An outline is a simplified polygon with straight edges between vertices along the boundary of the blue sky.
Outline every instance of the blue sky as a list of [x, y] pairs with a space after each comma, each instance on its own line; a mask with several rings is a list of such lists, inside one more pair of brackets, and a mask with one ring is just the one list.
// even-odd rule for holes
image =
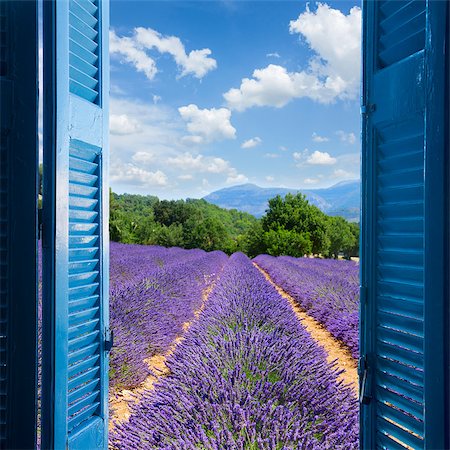
[[122, 1], [112, 0], [111, 5], [111, 27], [110, 42], [111, 64], [111, 185], [114, 191], [157, 195], [162, 198], [200, 197], [218, 188], [249, 182], [264, 186], [283, 186], [295, 188], [324, 188], [340, 181], [359, 178], [359, 137], [360, 23], [361, 13], [357, 2], [330, 2], [321, 4], [289, 1]]

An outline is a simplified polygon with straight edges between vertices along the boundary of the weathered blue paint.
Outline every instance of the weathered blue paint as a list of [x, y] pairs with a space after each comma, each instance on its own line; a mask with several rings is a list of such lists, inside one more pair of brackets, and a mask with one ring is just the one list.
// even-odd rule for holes
[[46, 89], [44, 112], [44, 171], [45, 175], [43, 235], [44, 239], [44, 332], [43, 411], [43, 448], [67, 449], [107, 448], [108, 412], [107, 390], [108, 386], [108, 358], [105, 343], [108, 334], [108, 183], [107, 179], [108, 157], [108, 113], [109, 77], [108, 50], [109, 8], [108, 1], [86, 0], [44, 1], [44, 85]]
[[1, 123], [0, 146], [0, 384], [0, 448], [16, 449], [33, 448], [36, 442], [36, 400], [37, 384], [36, 380], [37, 342], [37, 226], [37, 11], [35, 2], [0, 1], [0, 36], [2, 51], [0, 57], [0, 117]]
[[366, 111], [363, 115], [363, 155], [362, 172], [363, 194], [361, 257], [361, 280], [363, 296], [361, 306], [361, 354], [366, 360], [366, 386], [361, 407], [361, 448], [447, 448], [446, 411], [447, 345], [447, 249], [443, 244], [447, 241], [448, 181], [445, 140], [445, 75], [445, 35], [448, 3], [437, 1], [365, 1], [363, 13], [363, 85], [362, 102]]

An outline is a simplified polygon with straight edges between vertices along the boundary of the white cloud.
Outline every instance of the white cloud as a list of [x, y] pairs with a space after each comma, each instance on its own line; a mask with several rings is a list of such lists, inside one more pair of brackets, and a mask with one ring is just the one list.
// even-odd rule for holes
[[230, 121], [231, 117], [231, 111], [226, 108], [199, 109], [194, 103], [189, 105], [181, 107], [178, 110], [182, 118], [187, 124], [187, 128], [191, 135], [184, 138], [186, 140], [196, 144], [207, 142], [217, 141], [227, 139], [234, 139], [236, 136], [236, 129], [232, 126]]
[[235, 172], [230, 173], [230, 174], [226, 180], [226, 183], [229, 184], [240, 184], [247, 183], [248, 181], [248, 177], [243, 174], [242, 174]]
[[304, 184], [308, 185], [317, 184], [320, 180], [317, 178], [307, 178], [303, 180]]
[[154, 59], [147, 54], [148, 51], [155, 50], [162, 54], [170, 54], [174, 59], [176, 63], [181, 70], [180, 76], [192, 75], [197, 78], [201, 79], [210, 71], [217, 67], [217, 61], [211, 57], [212, 51], [207, 48], [199, 50], [193, 50], [187, 53], [184, 45], [178, 37], [172, 36], [165, 36], [150, 28], [139, 27], [134, 29], [132, 37], [126, 36], [119, 37], [114, 31], [110, 31], [110, 51], [112, 55], [117, 54], [122, 56], [125, 61], [133, 65], [137, 71], [144, 72], [149, 80], [153, 80], [157, 72], [157, 67]]
[[330, 103], [338, 99], [356, 99], [358, 94], [360, 74], [361, 9], [357, 7], [352, 8], [347, 16], [339, 10], [331, 8], [325, 4], [318, 4], [317, 10], [313, 12], [307, 7], [305, 12], [300, 15], [297, 20], [290, 22], [290, 32], [302, 35], [315, 55], [309, 62], [307, 69], [299, 72], [290, 72], [283, 66], [271, 64], [264, 68], [255, 70], [251, 78], [242, 79], [240, 87], [231, 89], [223, 95], [230, 109], [242, 111], [252, 107], [263, 106], [282, 107], [295, 98], [308, 98], [321, 103]]
[[318, 135], [316, 132], [313, 132], [312, 136], [312, 140], [319, 143], [328, 142], [329, 140], [329, 138]]
[[280, 155], [276, 153], [265, 153], [264, 156], [265, 158], [274, 159], [278, 158], [282, 155]]
[[162, 97], [158, 95], [153, 94], [152, 99], [154, 104], [158, 104], [162, 99]]
[[200, 154], [195, 156], [188, 152], [183, 154], [167, 158], [167, 164], [180, 170], [193, 171], [203, 173], [207, 172], [217, 174], [231, 172], [229, 171], [234, 169], [231, 167], [229, 162], [219, 157], [206, 157]]
[[268, 182], [274, 182], [275, 180], [275, 178], [273, 176], [269, 175], [265, 177], [265, 180]]
[[356, 98], [359, 92], [361, 51], [361, 8], [354, 6], [347, 16], [338, 9], [333, 9], [328, 4], [318, 3], [316, 11], [311, 11], [308, 5], [305, 12], [299, 15], [298, 19], [290, 22], [290, 30], [292, 34], [298, 33], [303, 37], [317, 56], [310, 61], [310, 70], [322, 79], [324, 86], [328, 86], [335, 90], [337, 98]]
[[136, 152], [132, 157], [132, 159], [135, 163], [147, 165], [156, 161], [156, 157], [154, 154], [144, 151], [139, 151], [141, 152]]
[[110, 119], [110, 134], [123, 135], [132, 134], [140, 132], [140, 128], [139, 123], [137, 120], [131, 118], [125, 114], [115, 115], [117, 114], [111, 114], [109, 119]]
[[352, 145], [356, 143], [356, 136], [353, 132], [347, 133], [341, 130], [340, 130], [335, 133], [340, 137], [341, 142]]
[[133, 65], [138, 72], [143, 72], [148, 79], [153, 80], [157, 72], [157, 68], [154, 59], [148, 56], [144, 50], [137, 45], [135, 39], [132, 37], [118, 37], [115, 32], [111, 29], [109, 42], [110, 54], [117, 54], [122, 56], [123, 60]]
[[337, 159], [333, 157], [327, 152], [314, 151], [306, 160], [306, 163], [312, 165], [334, 165], [337, 161]]
[[281, 57], [279, 53], [277, 52], [273, 52], [271, 53], [267, 53], [266, 56], [267, 57], [280, 58]]
[[138, 185], [151, 188], [165, 186], [168, 184], [168, 179], [166, 174], [160, 170], [157, 170], [153, 172], [146, 170], [131, 163], [125, 164], [115, 164], [111, 166], [110, 177], [112, 181], [118, 181], [133, 185]]
[[252, 138], [243, 142], [241, 146], [241, 148], [246, 149], [254, 148], [262, 143], [262, 139], [258, 137], [253, 137], [255, 138]]
[[167, 53], [173, 56], [174, 60], [182, 70], [181, 76], [191, 74], [198, 78], [202, 78], [210, 71], [217, 67], [217, 63], [215, 59], [211, 58], [212, 51], [207, 48], [199, 50], [192, 50], [188, 55], [184, 46], [180, 39], [174, 36], [164, 36], [158, 32], [150, 28], [139, 27], [135, 29], [135, 38], [137, 43], [148, 49], [156, 49], [161, 53]]

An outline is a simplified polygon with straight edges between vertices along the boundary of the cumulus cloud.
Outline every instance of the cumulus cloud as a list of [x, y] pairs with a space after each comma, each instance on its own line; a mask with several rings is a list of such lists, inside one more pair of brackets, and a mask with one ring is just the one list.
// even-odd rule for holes
[[206, 142], [218, 141], [226, 139], [234, 139], [236, 136], [236, 129], [232, 126], [230, 121], [231, 117], [231, 111], [226, 108], [199, 109], [194, 103], [189, 105], [181, 107], [178, 110], [182, 118], [187, 124], [187, 129], [192, 134], [184, 139], [198, 144]]
[[110, 177], [112, 181], [118, 181], [133, 185], [138, 185], [149, 188], [166, 186], [168, 183], [168, 178], [166, 174], [160, 170], [153, 171], [149, 171], [130, 163], [125, 164], [115, 164], [111, 166]]
[[133, 65], [138, 72], [143, 72], [149, 80], [153, 80], [157, 72], [157, 68], [154, 59], [147, 55], [144, 49], [137, 44], [134, 37], [120, 37], [111, 29], [109, 42], [110, 54], [115, 55], [120, 55], [123, 59], [121, 60]]
[[352, 145], [356, 143], [356, 136], [353, 132], [347, 133], [341, 130], [340, 130], [335, 133], [339, 136], [341, 142]]
[[125, 114], [115, 115], [117, 114], [110, 114], [110, 134], [124, 135], [138, 133], [140, 130], [139, 122], [136, 120], [129, 117]]
[[353, 7], [347, 16], [338, 9], [332, 8], [328, 5], [319, 3], [315, 12], [308, 7], [296, 20], [291, 21], [289, 29], [292, 34], [299, 33], [317, 55], [310, 62], [310, 70], [323, 80], [325, 86], [335, 87], [337, 98], [356, 98], [359, 90], [361, 51], [361, 8]]
[[200, 154], [194, 155], [188, 152], [185, 153], [173, 157], [167, 158], [166, 163], [169, 166], [178, 170], [190, 172], [189, 174], [180, 176], [178, 178], [186, 180], [194, 178], [193, 177], [192, 173], [207, 174], [214, 174], [218, 175], [222, 174], [226, 176], [226, 184], [232, 184], [243, 183], [249, 180], [244, 174], [238, 172], [236, 168], [231, 166], [230, 162], [219, 157], [209, 156], [205, 156]]
[[297, 165], [299, 168], [305, 164], [310, 165], [333, 165], [337, 163], [337, 158], [333, 157], [327, 152], [321, 152], [317, 150], [311, 153], [307, 148], [302, 152], [294, 152], [292, 155], [294, 159], [298, 164]]
[[132, 36], [125, 36], [119, 37], [114, 31], [110, 31], [110, 53], [122, 57], [123, 61], [133, 65], [137, 71], [143, 72], [149, 80], [153, 80], [158, 70], [155, 61], [147, 52], [152, 51], [156, 51], [161, 54], [170, 54], [174, 59], [181, 71], [180, 76], [192, 75], [197, 78], [201, 79], [209, 72], [217, 67], [217, 63], [215, 59], [211, 57], [212, 52], [208, 47], [200, 50], [193, 50], [187, 53], [184, 45], [178, 37], [172, 36], [165, 36], [155, 30], [148, 28], [139, 27], [134, 29]]
[[338, 99], [353, 99], [357, 98], [359, 86], [360, 72], [361, 9], [357, 7], [352, 8], [347, 16], [339, 10], [332, 8], [325, 4], [318, 4], [317, 10], [313, 12], [308, 8], [295, 20], [290, 22], [289, 30], [292, 34], [299, 33], [314, 53], [305, 71], [291, 72], [279, 65], [270, 64], [266, 67], [254, 71], [251, 78], [242, 79], [240, 87], [231, 89], [223, 95], [228, 105], [232, 110], [243, 111], [252, 107], [270, 106], [280, 108], [295, 98], [308, 98], [321, 103], [330, 103]]
[[262, 143], [262, 139], [258, 137], [255, 137], [245, 141], [241, 144], [241, 148], [246, 149], [254, 148]]
[[334, 165], [337, 161], [337, 159], [333, 157], [328, 153], [326, 152], [315, 151], [306, 159], [306, 163], [312, 165]]
[[312, 136], [312, 140], [319, 143], [328, 142], [329, 140], [329, 138], [318, 135], [316, 132], [313, 132]]

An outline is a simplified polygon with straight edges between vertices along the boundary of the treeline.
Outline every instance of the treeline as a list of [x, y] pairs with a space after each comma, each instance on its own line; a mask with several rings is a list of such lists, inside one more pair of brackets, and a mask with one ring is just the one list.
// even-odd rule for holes
[[293, 195], [289, 194], [283, 198], [278, 196], [270, 200], [266, 214], [259, 220], [250, 214], [233, 209], [227, 210], [202, 200], [193, 199], [181, 200], [160, 200], [156, 197], [125, 194], [120, 195], [110, 192], [110, 235], [112, 240], [118, 242], [205, 249], [206, 251], [221, 250], [229, 254], [240, 250], [251, 257], [264, 253], [276, 256], [281, 255], [300, 256], [313, 254], [328, 257], [337, 257], [341, 252], [345, 257], [358, 256], [359, 225], [347, 222], [344, 218], [327, 216], [315, 206], [310, 204], [302, 194]]

